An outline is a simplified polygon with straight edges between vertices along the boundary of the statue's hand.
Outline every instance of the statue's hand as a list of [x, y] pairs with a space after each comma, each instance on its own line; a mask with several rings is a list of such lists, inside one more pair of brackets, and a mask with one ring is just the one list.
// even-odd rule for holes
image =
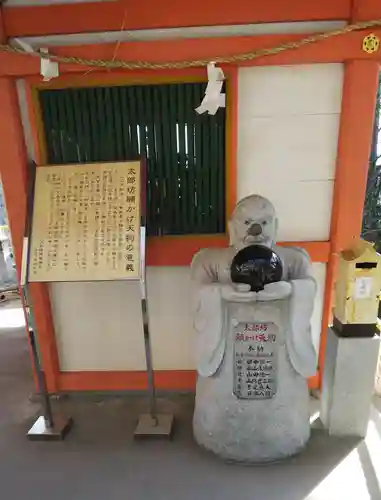
[[221, 285], [221, 295], [224, 300], [232, 302], [248, 303], [252, 302], [277, 300], [285, 298], [291, 295], [292, 287], [290, 283], [285, 281], [281, 281], [265, 285], [264, 290], [257, 292], [250, 291], [250, 285], [243, 284]]
[[278, 282], [270, 283], [264, 286], [264, 290], [257, 292], [257, 300], [262, 301], [279, 300], [290, 296], [292, 292], [292, 288], [291, 283], [284, 281], [280, 281]]
[[241, 303], [256, 302], [258, 293], [250, 291], [250, 285], [243, 284], [221, 285], [221, 295], [224, 300], [232, 302], [239, 302]]

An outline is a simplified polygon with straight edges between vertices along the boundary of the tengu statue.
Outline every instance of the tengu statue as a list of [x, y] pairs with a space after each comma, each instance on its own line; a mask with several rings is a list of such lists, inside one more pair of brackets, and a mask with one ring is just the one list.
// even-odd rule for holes
[[275, 246], [275, 241], [278, 223], [273, 205], [262, 196], [254, 195], [243, 199], [237, 204], [229, 224], [230, 246], [224, 249], [203, 249], [195, 255], [191, 266], [196, 298], [194, 318], [198, 378], [193, 426], [195, 439], [200, 445], [226, 459], [254, 462], [271, 462], [297, 453], [304, 447], [310, 436], [308, 378], [316, 373], [317, 355], [312, 341], [310, 323], [317, 286], [311, 274], [311, 264], [308, 254], [300, 248]]

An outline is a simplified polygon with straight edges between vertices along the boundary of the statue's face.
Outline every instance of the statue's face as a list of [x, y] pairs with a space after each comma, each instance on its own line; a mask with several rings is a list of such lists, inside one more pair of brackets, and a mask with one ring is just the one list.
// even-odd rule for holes
[[266, 199], [257, 195], [253, 195], [239, 202], [234, 212], [230, 222], [230, 230], [231, 242], [235, 247], [240, 248], [253, 244], [260, 244], [268, 246], [272, 246], [275, 241], [277, 226], [277, 221], [275, 211], [273, 205]]

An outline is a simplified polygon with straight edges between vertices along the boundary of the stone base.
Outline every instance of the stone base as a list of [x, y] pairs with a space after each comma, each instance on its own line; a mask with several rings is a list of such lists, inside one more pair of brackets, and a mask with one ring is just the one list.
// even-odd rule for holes
[[380, 338], [376, 335], [372, 338], [340, 338], [333, 329], [329, 327], [327, 337], [321, 399], [321, 420], [330, 435], [365, 437], [367, 430], [374, 387], [375, 374], [378, 356]]
[[309, 403], [309, 394], [306, 380], [298, 375], [287, 360], [285, 348], [280, 348], [279, 378], [280, 382], [277, 392], [273, 398], [265, 400], [248, 400], [238, 399], [232, 392], [232, 375], [228, 370], [232, 364], [227, 350], [226, 358], [231, 362], [225, 362], [218, 377], [199, 378], [197, 383], [195, 411], [193, 421], [193, 431], [196, 442], [202, 447], [227, 461], [245, 462], [255, 464], [276, 462], [290, 457], [302, 451], [310, 438]]
[[280, 442], [278, 446], [271, 447], [263, 443], [259, 444], [253, 440], [250, 436], [246, 445], [242, 441], [237, 440], [235, 444], [220, 445], [214, 440], [198, 434], [198, 429], [194, 425], [194, 436], [197, 444], [207, 452], [212, 453], [227, 463], [242, 463], [256, 466], [265, 465], [269, 465], [279, 463], [291, 458], [299, 454], [306, 448], [310, 436], [309, 432], [303, 442], [285, 444]]

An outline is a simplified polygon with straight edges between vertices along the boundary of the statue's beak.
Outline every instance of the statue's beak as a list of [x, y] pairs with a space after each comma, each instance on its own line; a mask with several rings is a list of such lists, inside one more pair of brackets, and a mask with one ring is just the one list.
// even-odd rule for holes
[[252, 225], [251, 225], [248, 230], [247, 233], [248, 235], [253, 236], [260, 236], [258, 235], [262, 234], [262, 227], [260, 224], [256, 223]]

